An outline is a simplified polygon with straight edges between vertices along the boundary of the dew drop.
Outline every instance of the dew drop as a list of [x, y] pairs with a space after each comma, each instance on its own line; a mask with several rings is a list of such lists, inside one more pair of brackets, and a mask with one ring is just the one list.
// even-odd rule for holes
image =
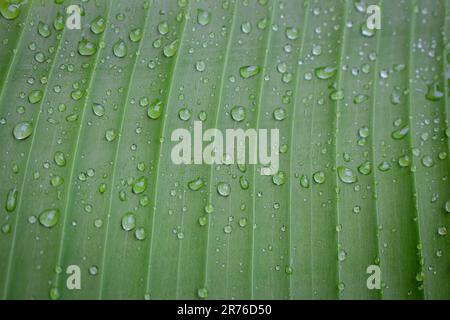
[[49, 228], [54, 227], [58, 222], [60, 213], [59, 209], [54, 208], [52, 209], [47, 209], [40, 213], [39, 218], [39, 223], [43, 226]]
[[24, 140], [28, 138], [32, 133], [33, 129], [33, 126], [31, 122], [20, 122], [14, 127], [13, 132], [13, 136], [14, 136], [16, 140]]

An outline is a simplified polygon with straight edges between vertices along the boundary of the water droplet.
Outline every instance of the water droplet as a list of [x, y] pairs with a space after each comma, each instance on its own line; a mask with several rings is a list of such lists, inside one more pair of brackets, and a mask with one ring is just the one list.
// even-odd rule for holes
[[29, 137], [32, 133], [33, 129], [33, 126], [31, 122], [20, 122], [14, 127], [13, 132], [13, 136], [18, 140], [24, 140]]
[[133, 42], [139, 42], [142, 38], [142, 30], [140, 28], [136, 28], [132, 30], [131, 30], [129, 34], [129, 39]]
[[275, 185], [279, 186], [284, 184], [286, 179], [286, 175], [285, 172], [281, 171], [280, 171], [272, 176], [272, 181]]
[[299, 36], [299, 32], [298, 28], [292, 27], [288, 27], [285, 32], [286, 36], [289, 40], [296, 40]]
[[211, 204], [207, 204], [204, 209], [204, 211], [208, 214], [212, 214], [214, 211], [215, 210], [213, 205]]
[[55, 175], [51, 178], [50, 182], [53, 187], [57, 187], [63, 184], [64, 180], [61, 176], [57, 175]]
[[359, 166], [358, 169], [359, 172], [364, 175], [368, 175], [372, 172], [371, 163], [367, 161]]
[[93, 112], [96, 116], [101, 117], [105, 114], [105, 109], [103, 105], [96, 103], [94, 103], [92, 107]]
[[446, 213], [450, 213], [450, 200], [447, 200], [444, 206], [444, 208], [446, 212]]
[[180, 108], [178, 115], [180, 119], [184, 121], [188, 121], [191, 117], [192, 114], [190, 110], [186, 108], [182, 108], [181, 110]]
[[438, 234], [441, 236], [446, 236], [448, 233], [447, 228], [444, 226], [442, 226], [438, 228]]
[[408, 135], [409, 131], [409, 127], [407, 126], [405, 126], [393, 132], [391, 136], [392, 136], [392, 138], [396, 140], [400, 140], [404, 138]]
[[230, 225], [226, 225], [224, 228], [224, 232], [227, 234], [231, 234], [232, 232], [232, 227]]
[[114, 45], [113, 48], [113, 52], [116, 57], [121, 58], [125, 57], [127, 55], [128, 51], [127, 45], [126, 44], [123, 40], [119, 39]]
[[338, 175], [341, 181], [345, 183], [350, 184], [357, 182], [357, 176], [352, 170], [348, 168], [343, 166], [339, 166], [337, 169]]
[[144, 228], [137, 228], [135, 231], [135, 238], [138, 240], [145, 240], [146, 237], [146, 233]]
[[43, 97], [43, 92], [40, 90], [34, 90], [30, 92], [28, 96], [28, 99], [31, 104], [35, 104], [39, 102], [40, 102]]
[[16, 1], [15, 2], [11, 1], [0, 1], [0, 12], [3, 17], [8, 20], [13, 20], [17, 18], [20, 14], [21, 11], [20, 6], [21, 4]]
[[98, 17], [94, 19], [94, 20], [91, 24], [91, 31], [95, 34], [99, 34], [103, 33], [106, 27], [106, 21], [103, 17], [99, 16]]
[[147, 178], [143, 176], [137, 179], [136, 180], [133, 184], [132, 188], [132, 192], [135, 194], [139, 194], [145, 192], [147, 188], [148, 184], [148, 182]]
[[60, 31], [64, 29], [65, 25], [65, 18], [61, 13], [57, 13], [55, 19], [53, 23], [55, 30]]
[[309, 180], [307, 176], [303, 174], [300, 178], [300, 185], [304, 188], [309, 188]]
[[273, 113], [273, 116], [275, 120], [280, 121], [284, 120], [286, 117], [286, 112], [284, 108], [278, 107], [280, 108], [276, 108]]
[[155, 120], [159, 118], [162, 114], [163, 110], [163, 103], [161, 100], [157, 99], [155, 99], [150, 105], [147, 112], [148, 117]]
[[245, 79], [255, 76], [260, 72], [260, 67], [258, 66], [244, 66], [239, 69], [240, 76]]
[[345, 261], [345, 260], [347, 256], [347, 254], [345, 250], [339, 250], [338, 255], [338, 260], [341, 262]]
[[251, 32], [252, 28], [250, 22], [243, 22], [241, 25], [241, 31], [245, 34], [249, 34]]
[[12, 212], [16, 209], [17, 203], [18, 191], [15, 187], [11, 189], [8, 192], [6, 200], [5, 208], [7, 212]]
[[246, 119], [246, 111], [244, 107], [242, 106], [234, 106], [231, 110], [231, 116], [234, 121], [239, 122], [240, 122]]
[[391, 165], [390, 163], [386, 161], [382, 161], [378, 166], [378, 168], [380, 171], [385, 172], [391, 169]]
[[240, 218], [239, 221], [239, 226], [243, 228], [247, 226], [247, 220], [244, 216], [243, 218]]
[[208, 216], [206, 215], [202, 215], [204, 216], [201, 216], [198, 220], [199, 225], [202, 226], [206, 226], [208, 223]]
[[96, 53], [97, 49], [97, 45], [95, 43], [91, 42], [85, 38], [81, 38], [83, 39], [79, 42], [78, 49], [79, 54], [83, 56], [90, 56]]
[[61, 167], [65, 166], [66, 165], [66, 161], [64, 153], [60, 151], [56, 151], [54, 154], [54, 160], [57, 165]]
[[428, 90], [426, 94], [426, 98], [427, 100], [435, 102], [440, 100], [444, 97], [444, 93], [442, 89], [440, 84], [438, 82], [434, 82], [428, 86]]
[[241, 176], [239, 180], [240, 185], [243, 190], [247, 190], [249, 187], [249, 182], [246, 176]]
[[116, 131], [114, 129], [110, 129], [106, 131], [105, 136], [106, 140], [109, 142], [111, 142], [115, 140], [117, 136]]
[[208, 290], [205, 288], [199, 288], [197, 292], [198, 297], [201, 299], [206, 299], [208, 296]]
[[365, 37], [369, 37], [370, 38], [374, 36], [375, 34], [375, 29], [370, 29], [367, 27], [367, 23], [363, 23], [360, 30], [362, 35]]
[[58, 222], [60, 213], [59, 209], [54, 208], [52, 209], [47, 209], [40, 213], [39, 217], [39, 221], [42, 226], [49, 228], [54, 227]]
[[431, 156], [427, 155], [422, 158], [422, 163], [425, 167], [429, 168], [433, 166], [434, 164], [434, 162]]
[[199, 177], [193, 180], [188, 183], [188, 188], [193, 191], [197, 191], [204, 187], [205, 184], [202, 178]]
[[358, 133], [361, 138], [368, 138], [370, 133], [370, 131], [368, 127], [364, 126], [359, 129]]
[[97, 275], [98, 271], [98, 267], [94, 265], [90, 267], [89, 270], [89, 274], [94, 276]]
[[165, 56], [169, 58], [170, 57], [174, 56], [176, 53], [178, 48], [178, 44], [179, 40], [174, 40], [173, 42], [165, 46], [164, 47], [163, 52]]
[[133, 213], [129, 212], [122, 217], [121, 222], [121, 223], [123, 230], [128, 231], [130, 231], [134, 229], [136, 225], [136, 219]]
[[409, 166], [411, 162], [410, 157], [407, 155], [403, 155], [405, 156], [401, 156], [398, 161], [399, 166], [404, 168]]
[[204, 61], [202, 60], [196, 62], [195, 67], [197, 71], [201, 72], [205, 71], [206, 67], [206, 65]]
[[53, 287], [51, 289], [50, 287], [49, 295], [51, 300], [56, 300], [60, 299], [60, 293], [58, 289], [59, 288]]
[[211, 16], [210, 13], [204, 10], [199, 8], [198, 10], [197, 8], [197, 21], [200, 25], [205, 26], [209, 24], [211, 20]]
[[330, 99], [334, 101], [338, 101], [344, 99], [345, 95], [344, 96], [344, 91], [342, 90], [335, 90], [337, 91], [333, 91], [330, 95]]
[[369, 96], [364, 94], [357, 94], [354, 98], [353, 100], [354, 104], [360, 104], [368, 100], [369, 98]]
[[320, 171], [313, 173], [313, 178], [314, 182], [316, 182], [318, 184], [323, 184], [325, 181], [325, 176], [324, 172]]
[[163, 21], [158, 24], [158, 32], [162, 35], [166, 35], [169, 31], [169, 26], [167, 22], [165, 21]]
[[337, 71], [337, 69], [336, 67], [324, 66], [325, 67], [320, 67], [315, 69], [315, 74], [318, 79], [325, 80], [329, 79], [336, 75]]
[[41, 21], [38, 25], [38, 32], [42, 37], [47, 38], [51, 35], [51, 30], [49, 25]]
[[220, 195], [224, 197], [228, 197], [229, 196], [231, 191], [231, 187], [228, 183], [224, 182], [220, 182], [217, 186], [217, 190], [219, 194]]

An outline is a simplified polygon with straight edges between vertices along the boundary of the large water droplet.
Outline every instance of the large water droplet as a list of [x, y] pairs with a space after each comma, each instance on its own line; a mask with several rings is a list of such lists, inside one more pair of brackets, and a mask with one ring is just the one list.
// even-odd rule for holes
[[131, 30], [129, 34], [129, 39], [133, 42], [139, 42], [142, 38], [142, 34], [143, 36], [142, 30], [140, 28], [136, 28], [132, 30]]
[[220, 182], [217, 186], [217, 190], [219, 194], [220, 195], [224, 197], [228, 197], [229, 196], [231, 191], [231, 187], [228, 183], [224, 182]]
[[433, 166], [434, 164], [433, 158], [431, 156], [427, 155], [422, 158], [422, 163], [425, 167], [429, 168]]
[[113, 48], [113, 52], [116, 57], [121, 58], [125, 57], [127, 55], [128, 51], [128, 49], [126, 43], [122, 40], [120, 39], [114, 44]]
[[34, 90], [30, 92], [28, 96], [28, 99], [31, 104], [35, 104], [39, 102], [40, 102], [43, 97], [43, 93], [42, 90]]
[[29, 137], [32, 133], [33, 129], [33, 126], [31, 122], [20, 122], [14, 127], [13, 132], [13, 136], [18, 140], [24, 140]]
[[178, 44], [179, 40], [174, 40], [173, 42], [165, 46], [164, 45], [163, 51], [164, 55], [169, 58], [170, 57], [174, 56], [176, 53], [178, 48]]
[[103, 33], [106, 27], [106, 21], [103, 17], [99, 16], [91, 23], [91, 31], [95, 34], [99, 34]]
[[58, 222], [60, 213], [59, 209], [53, 208], [51, 209], [47, 209], [40, 213], [39, 217], [39, 221], [42, 226], [49, 228], [54, 227]]
[[20, 7], [20, 3], [15, 3], [12, 1], [0, 1], [0, 12], [3, 17], [8, 20], [12, 20], [17, 18], [20, 14], [21, 11]]
[[38, 32], [42, 37], [46, 38], [50, 36], [51, 34], [51, 30], [49, 25], [44, 23], [45, 22], [39, 22], [38, 27]]
[[320, 171], [313, 173], [313, 178], [314, 182], [316, 182], [318, 184], [323, 184], [325, 181], [325, 173], [321, 171]]
[[103, 105], [96, 103], [94, 103], [92, 107], [93, 112], [96, 116], [101, 117], [105, 114], [105, 109]]
[[133, 213], [129, 212], [122, 217], [121, 222], [121, 223], [123, 230], [128, 231], [129, 231], [133, 230], [136, 226], [136, 219]]
[[350, 184], [355, 183], [357, 180], [357, 176], [352, 170], [348, 168], [343, 166], [339, 166], [337, 169], [338, 175], [341, 181], [345, 183]]
[[80, 55], [85, 56], [90, 56], [96, 53], [97, 49], [97, 47], [95, 43], [91, 42], [85, 38], [83, 38], [79, 43], [78, 47], [78, 51]]
[[242, 106], [234, 106], [231, 110], [231, 116], [234, 121], [239, 122], [240, 122], [246, 119], [246, 111], [244, 107]]
[[210, 13], [202, 9], [197, 9], [197, 21], [200, 25], [205, 26], [210, 23], [211, 19], [211, 17]]

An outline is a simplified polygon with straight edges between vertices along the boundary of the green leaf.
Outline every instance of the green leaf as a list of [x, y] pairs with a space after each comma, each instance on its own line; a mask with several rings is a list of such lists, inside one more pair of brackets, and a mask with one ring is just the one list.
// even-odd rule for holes
[[[0, 195], [4, 202], [0, 210], [0, 298], [7, 299], [450, 299], [450, 176], [449, 108], [450, 62], [450, 4], [445, 0], [378, 1], [352, 0], [244, 0], [200, 1], [186, 0], [82, 1], [81, 30], [65, 27], [66, 8], [77, 1], [42, 1], [0, 0]], [[280, 156], [279, 171], [270, 176], [264, 164], [239, 163], [207, 165], [193, 153], [191, 165], [172, 162], [173, 134], [178, 128], [191, 132], [193, 145], [199, 120], [203, 130], [252, 129], [279, 130], [279, 144], [271, 152]], [[369, 3], [381, 9], [381, 30], [370, 30], [367, 25]], [[81, 290], [72, 290], [65, 283], [74, 265], [81, 269]], [[381, 289], [369, 290], [367, 283], [373, 264], [381, 269]]]

